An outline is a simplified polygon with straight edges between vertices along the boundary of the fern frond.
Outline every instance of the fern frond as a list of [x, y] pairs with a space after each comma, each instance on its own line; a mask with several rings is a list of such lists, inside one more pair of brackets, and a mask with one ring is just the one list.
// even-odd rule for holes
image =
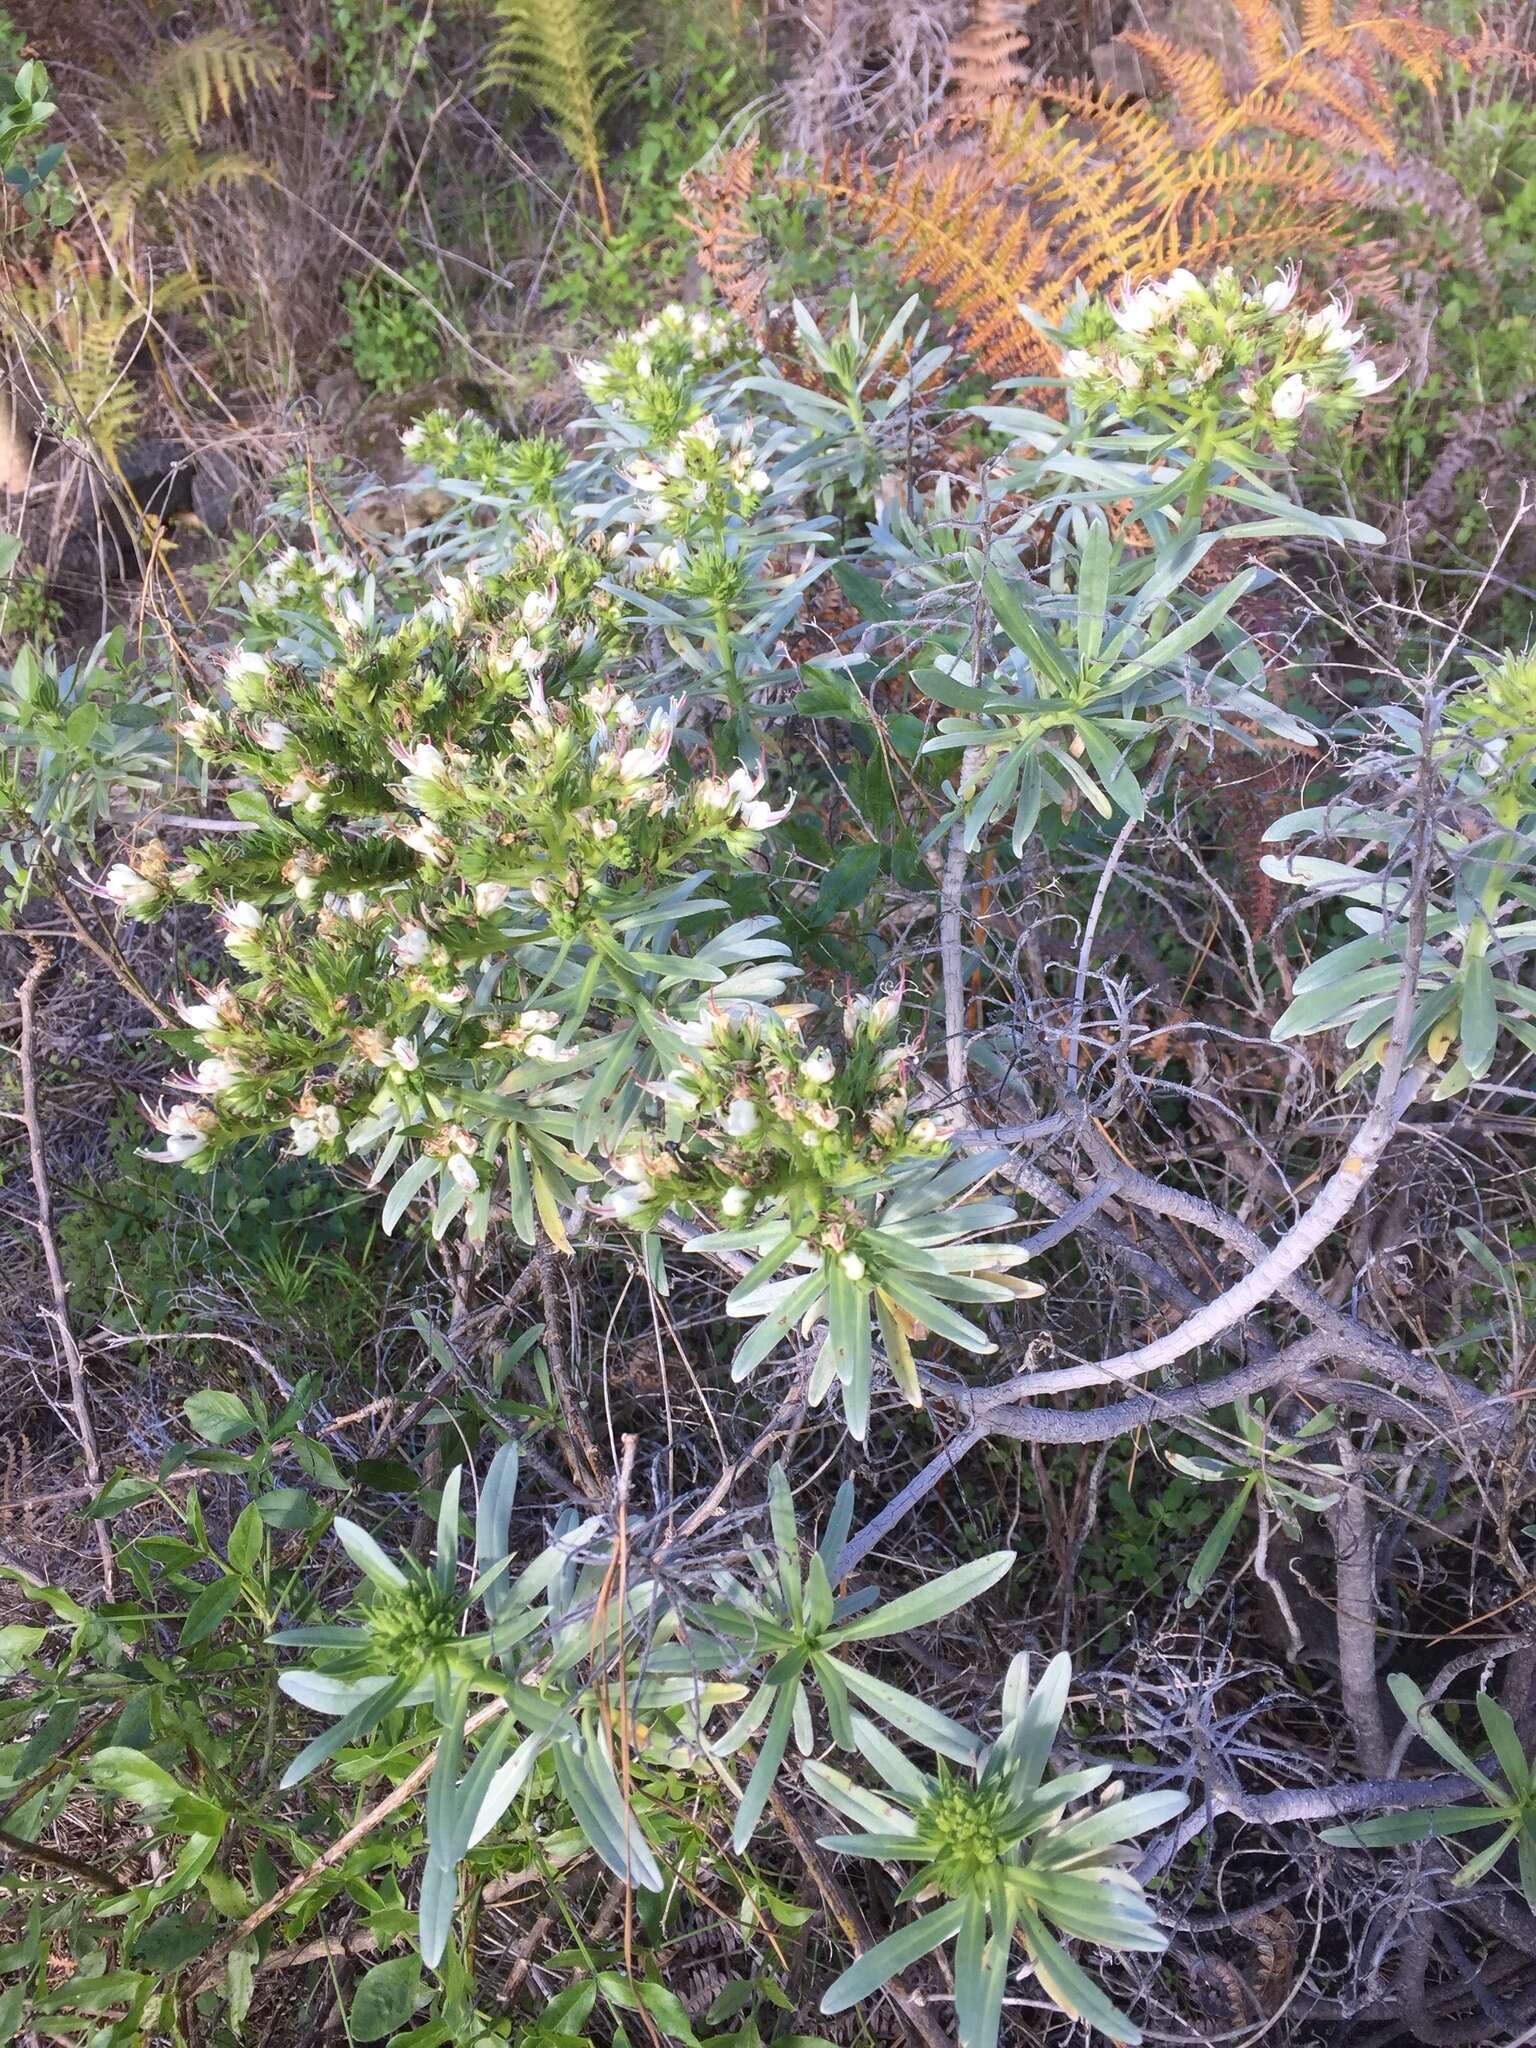
[[[99, 257], [87, 262], [65, 237], [54, 241], [46, 268], [34, 267], [25, 279], [12, 279], [7, 324], [13, 327], [45, 401], [58, 411], [63, 432], [88, 440], [108, 466], [117, 469], [120, 451], [137, 426], [141, 408], [140, 394], [127, 372], [127, 363], [144, 334], [151, 306], [122, 271], [107, 268]], [[167, 312], [190, 296], [197, 282], [183, 273], [155, 288], [155, 304]]]
[[102, 194], [100, 203], [114, 241], [124, 243], [135, 214], [152, 198], [171, 201], [247, 179], [270, 176], [265, 166], [241, 151], [203, 152], [183, 142], [156, 153], [136, 145], [125, 154], [123, 163]]
[[182, 144], [196, 149], [215, 113], [228, 117], [261, 88], [276, 85], [290, 70], [290, 59], [280, 46], [263, 38], [227, 28], [216, 28], [169, 47], [155, 58], [129, 104], [139, 110], [143, 122], [167, 148]]
[[1148, 33], [1127, 33], [1119, 39], [1145, 59], [1173, 95], [1178, 109], [1196, 140], [1202, 140], [1220, 124], [1232, 101], [1220, 65], [1209, 52], [1181, 47], [1162, 34]]
[[1023, 58], [1030, 41], [1022, 23], [1034, 0], [974, 0], [967, 25], [950, 43], [952, 73], [950, 98], [945, 110], [947, 119], [956, 126], [982, 121], [996, 101], [1007, 98], [1024, 83]]
[[1051, 354], [1017, 309], [1026, 302], [1047, 322], [1059, 318], [1067, 302], [1063, 279], [1051, 273], [1051, 230], [1033, 227], [1028, 213], [999, 200], [991, 186], [973, 186], [970, 163], [957, 161], [935, 171], [926, 166], [898, 164], [888, 173], [873, 173], [864, 158], [845, 154], [817, 180], [816, 190], [888, 245], [895, 267], [907, 281], [923, 284], [965, 331], [969, 348], [979, 364], [995, 376], [1021, 375], [1044, 367]]
[[612, 231], [601, 173], [603, 116], [616, 94], [630, 37], [619, 28], [609, 0], [493, 0], [496, 28], [482, 76], [484, 86], [514, 86], [534, 100], [545, 113], [565, 149], [592, 182], [605, 234]]
[[[1286, 22], [1274, 0], [1231, 0], [1248, 67], [1260, 76], [1271, 73], [1284, 63], [1286, 55]], [[1332, 8], [1329, 0], [1320, 0], [1331, 18]]]
[[[1162, 80], [1174, 103], [1171, 111], [1071, 81], [1026, 81], [977, 110], [981, 86], [996, 83], [996, 64], [957, 94], [947, 126], [968, 131], [964, 165], [900, 161], [886, 173], [844, 160], [822, 179], [822, 192], [871, 232], [888, 237], [905, 277], [926, 283], [963, 326], [985, 367], [1018, 371], [1038, 367], [1042, 352], [1034, 329], [1017, 309], [1021, 300], [1048, 321], [1076, 287], [1099, 291], [1119, 273], [1141, 276], [1224, 263], [1253, 266], [1326, 252], [1330, 267], [1365, 287], [1391, 291], [1382, 245], [1362, 238], [1367, 210], [1400, 202], [1413, 183], [1400, 165], [1392, 83], [1404, 73], [1432, 86], [1453, 56], [1474, 67], [1494, 54], [1492, 43], [1460, 41], [1404, 0], [1388, 14], [1381, 0], [1360, 0], [1359, 11], [1341, 20], [1334, 0], [1300, 0], [1299, 22], [1279, 0], [1233, 0], [1243, 49], [1243, 78], [1230, 80], [1213, 57], [1151, 32], [1124, 38]], [[980, 45], [996, 51], [1004, 0], [977, 0], [973, 21]]]
[[767, 333], [761, 305], [768, 280], [762, 239], [747, 214], [755, 188], [757, 138], [753, 134], [714, 160], [705, 159], [683, 177], [678, 191], [689, 211], [684, 220], [695, 236], [699, 265], [721, 299], [754, 339], [762, 343]]

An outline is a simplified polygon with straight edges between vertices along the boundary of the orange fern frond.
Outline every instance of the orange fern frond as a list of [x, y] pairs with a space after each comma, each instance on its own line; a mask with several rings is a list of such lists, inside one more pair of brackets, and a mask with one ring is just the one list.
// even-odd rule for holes
[[1163, 35], [1152, 33], [1128, 33], [1119, 39], [1145, 59], [1173, 95], [1180, 114], [1188, 124], [1196, 140], [1202, 140], [1220, 124], [1232, 102], [1221, 67], [1209, 52], [1182, 47]]
[[1019, 57], [1021, 0], [974, 0], [946, 129], [964, 131], [964, 143], [926, 161], [902, 157], [888, 171], [845, 157], [825, 170], [815, 188], [868, 232], [887, 239], [903, 276], [924, 284], [964, 330], [982, 365], [1002, 375], [1039, 368], [1045, 351], [1019, 303], [1051, 323], [1077, 289], [1101, 290], [1119, 274], [1137, 277], [1228, 263], [1251, 268], [1317, 254], [1358, 286], [1391, 292], [1385, 245], [1368, 235], [1367, 214], [1404, 203], [1423, 183], [1423, 167], [1401, 159], [1392, 86], [1405, 75], [1433, 89], [1453, 58], [1477, 69], [1498, 49], [1488, 38], [1459, 39], [1418, 12], [1418, 0], [1358, 0], [1356, 13], [1341, 18], [1339, 0], [1275, 0], [1233, 0], [1241, 43], [1240, 77], [1228, 77], [1214, 57], [1149, 31], [1124, 38], [1167, 89], [1172, 111], [1079, 81], [1023, 80], [999, 94]]
[[952, 71], [951, 94], [945, 110], [947, 119], [957, 125], [983, 120], [994, 102], [1008, 97], [1024, 83], [1022, 60], [1030, 39], [1021, 21], [1035, 0], [973, 0], [969, 22], [949, 46]]
[[[1231, 0], [1248, 65], [1254, 73], [1262, 75], [1272, 72], [1284, 63], [1287, 51], [1286, 20], [1273, 0]], [[1333, 11], [1330, 0], [1315, 0], [1331, 21]]]
[[747, 214], [755, 189], [757, 139], [752, 135], [714, 160], [699, 163], [681, 179], [678, 192], [691, 211], [683, 218], [696, 237], [699, 266], [725, 304], [757, 342], [764, 340], [766, 329], [762, 304], [768, 278], [762, 241]]
[[1026, 302], [1046, 321], [1058, 319], [1066, 304], [1067, 281], [1051, 274], [1052, 244], [1050, 229], [1035, 229], [1028, 214], [999, 199], [993, 187], [975, 184], [972, 164], [958, 160], [938, 169], [898, 162], [890, 171], [874, 172], [863, 158], [845, 154], [823, 172], [815, 189], [885, 243], [901, 276], [927, 286], [937, 303], [962, 327], [975, 360], [995, 376], [1021, 375], [1042, 368], [1050, 353], [1017, 309]]

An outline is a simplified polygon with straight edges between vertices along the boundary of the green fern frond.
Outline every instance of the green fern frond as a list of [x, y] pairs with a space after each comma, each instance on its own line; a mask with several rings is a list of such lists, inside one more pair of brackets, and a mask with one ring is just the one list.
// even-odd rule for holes
[[279, 46], [263, 38], [219, 27], [167, 48], [154, 60], [132, 100], [144, 122], [168, 149], [180, 143], [196, 148], [215, 113], [227, 117], [262, 88], [276, 85], [290, 70], [288, 55]]
[[492, 0], [497, 26], [481, 81], [488, 86], [512, 86], [526, 93], [545, 113], [564, 147], [592, 182], [605, 234], [612, 229], [601, 174], [603, 116], [616, 96], [624, 55], [632, 38], [615, 21], [610, 0]]
[[263, 173], [256, 160], [239, 151], [202, 149], [205, 133], [216, 116], [228, 117], [249, 101], [258, 90], [279, 84], [291, 71], [290, 58], [277, 44], [256, 36], [218, 28], [165, 48], [152, 59], [140, 83], [117, 90], [104, 114], [104, 134], [120, 161], [101, 199], [114, 240], [124, 241], [137, 212], [150, 198], [170, 201]]
[[47, 268], [11, 285], [5, 323], [16, 331], [45, 401], [58, 413], [63, 434], [89, 442], [106, 465], [117, 469], [120, 452], [137, 427], [142, 398], [128, 371], [152, 315], [173, 311], [203, 291], [199, 279], [184, 270], [144, 291], [125, 271], [85, 261], [73, 244], [61, 236], [54, 242]]

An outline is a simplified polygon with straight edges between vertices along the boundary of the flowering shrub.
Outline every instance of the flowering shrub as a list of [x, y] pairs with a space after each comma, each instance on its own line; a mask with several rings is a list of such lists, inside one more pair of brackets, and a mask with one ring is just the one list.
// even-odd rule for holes
[[[1470, 674], [1450, 691], [1431, 752], [1434, 816], [1428, 903], [1406, 1057], [1441, 1070], [1433, 1091], [1438, 1100], [1459, 1094], [1490, 1073], [1501, 1036], [1536, 1052], [1536, 993], [1524, 975], [1536, 942], [1536, 923], [1528, 915], [1536, 837], [1536, 660], [1528, 653], [1494, 661], [1473, 657]], [[1377, 744], [1363, 755], [1352, 787], [1331, 803], [1288, 813], [1268, 828], [1268, 842], [1304, 838], [1334, 848], [1328, 855], [1297, 852], [1265, 857], [1264, 869], [1277, 879], [1339, 902], [1358, 936], [1325, 952], [1302, 970], [1274, 1035], [1284, 1039], [1337, 1028], [1357, 1056], [1344, 1078], [1381, 1062], [1410, 952], [1410, 857], [1418, 822], [1424, 743], [1421, 722], [1401, 708], [1386, 707], [1371, 718]]]
[[728, 1313], [758, 1322], [734, 1354], [733, 1376], [744, 1379], [792, 1329], [826, 1327], [807, 1390], [814, 1404], [838, 1383], [848, 1429], [861, 1440], [868, 1427], [874, 1322], [896, 1383], [912, 1406], [922, 1402], [910, 1339], [929, 1330], [976, 1353], [994, 1348], [985, 1331], [948, 1304], [999, 1302], [1041, 1290], [1005, 1275], [1023, 1254], [988, 1237], [1015, 1221], [1006, 1201], [962, 1198], [996, 1163], [987, 1157], [951, 1159], [951, 1145], [928, 1116], [910, 1116], [906, 1081], [916, 1048], [896, 1041], [898, 1002], [889, 995], [873, 1002], [857, 997], [843, 1009], [844, 1059], [804, 1042], [799, 1014], [730, 1013], [713, 1006], [688, 1032], [690, 1052], [659, 1092], [671, 1112], [665, 1139], [636, 1147], [619, 1159], [627, 1184], [612, 1198], [611, 1211], [644, 1226], [671, 1206], [693, 1210], [724, 1226], [696, 1242], [695, 1249], [754, 1253], [756, 1263], [727, 1300]]
[[1391, 383], [1359, 349], [1364, 330], [1351, 326], [1348, 300], [1333, 298], [1311, 313], [1296, 304], [1299, 271], [1291, 269], [1267, 284], [1245, 290], [1236, 271], [1225, 267], [1204, 282], [1186, 270], [1082, 305], [1064, 331], [1063, 372], [1074, 400], [1089, 414], [1112, 408], [1123, 417], [1146, 416], [1167, 424], [1181, 439], [1219, 432], [1229, 444], [1286, 451], [1295, 445], [1303, 416], [1310, 412], [1334, 427], [1350, 419], [1362, 402]]
[[[265, 1136], [380, 1188], [383, 1220], [572, 1248], [582, 1232], [611, 1232], [659, 1288], [663, 1239], [730, 1269], [736, 1381], [777, 1366], [796, 1383], [787, 1411], [836, 1399], [853, 1442], [869, 1441], [884, 1385], [915, 1406], [940, 1391], [969, 1421], [856, 1537], [844, 1487], [807, 1562], [782, 1467], [768, 1479], [768, 1549], [689, 1550], [778, 1425], [692, 1510], [628, 1459], [610, 1493], [570, 1463], [593, 1514], [564, 1509], [515, 1570], [508, 1531], [517, 1453], [500, 1450], [481, 1489], [473, 1566], [460, 1570], [459, 1475], [446, 1482], [431, 1559], [388, 1552], [350, 1519], [334, 1526], [362, 1581], [338, 1618], [303, 1612], [271, 1640], [306, 1653], [282, 1688], [327, 1726], [299, 1744], [287, 1776], [429, 1780], [417, 1934], [430, 1967], [448, 1958], [460, 1880], [517, 1809], [552, 1871], [585, 1853], [660, 1909], [687, 1884], [687, 1848], [745, 1866], [790, 1752], [849, 1751], [885, 1783], [812, 1760], [804, 1784], [856, 1826], [831, 1852], [911, 1864], [924, 1915], [874, 1943], [825, 1993], [841, 2011], [952, 1939], [958, 2039], [989, 2048], [1021, 1953], [1045, 1997], [1114, 2040], [1138, 2035], [1067, 1946], [1157, 1954], [1166, 1939], [1129, 1868], [1128, 1842], [1183, 1807], [1179, 1793], [1119, 1799], [1102, 1764], [1049, 1775], [1065, 1722], [1070, 1665], [1010, 1668], [995, 1742], [860, 1665], [855, 1646], [942, 1619], [1001, 1580], [1011, 1553], [992, 1550], [884, 1603], [848, 1574], [1007, 1405], [1147, 1372], [1136, 1353], [975, 1392], [924, 1372], [923, 1347], [986, 1356], [1025, 1334], [1007, 1310], [1041, 1292], [1018, 1269], [1140, 1176], [1100, 1180], [1025, 1244], [983, 1130], [990, 1103], [971, 1099], [967, 1060], [1050, 1064], [1070, 1144], [1104, 1121], [1088, 1058], [1118, 1059], [1114, 1092], [1138, 1085], [1127, 1050], [1087, 1053], [1083, 995], [1103, 893], [1085, 920], [1071, 1021], [1042, 1059], [1041, 999], [999, 1004], [973, 1029], [967, 863], [1041, 842], [1110, 877], [1125, 848], [1114, 823], [1178, 804], [1182, 768], [1202, 747], [1313, 743], [1242, 620], [1262, 570], [1210, 576], [1217, 541], [1373, 538], [1268, 481], [1311, 424], [1339, 425], [1382, 383], [1339, 303], [1304, 310], [1291, 275], [1248, 289], [1227, 271], [1203, 284], [1184, 274], [1081, 307], [1062, 340], [1063, 417], [1016, 403], [975, 408], [1006, 446], [976, 482], [882, 484], [947, 355], [897, 319], [828, 338], [804, 315], [796, 376], [757, 362], [721, 316], [670, 309], [577, 370], [592, 410], [562, 441], [431, 413], [405, 447], [440, 492], [427, 523], [358, 561], [321, 525], [252, 578], [241, 640], [177, 730], [228, 796], [229, 829], [180, 855], [153, 839], [107, 871], [102, 893], [132, 917], [204, 905], [227, 962], [176, 1001], [184, 1071], [154, 1112], [158, 1159], [206, 1170], [232, 1146]], [[1285, 876], [1340, 898], [1360, 936], [1303, 969], [1277, 1036], [1338, 1026], [1375, 1058], [1410, 944], [1402, 881], [1419, 769], [1434, 783], [1437, 868], [1410, 1057], [1447, 1060], [1447, 1090], [1486, 1073], [1500, 1032], [1536, 1050], [1536, 1012], [1519, 977], [1535, 807], [1528, 662], [1486, 666], [1453, 696], [1426, 763], [1407, 714], [1382, 714], [1375, 778], [1273, 830], [1343, 841], [1348, 859], [1288, 858]], [[790, 788], [824, 768], [865, 868], [902, 886], [905, 971], [877, 956], [870, 994], [811, 970], [791, 999], [809, 878], [841, 857]], [[1189, 1587], [1203, 1597], [1249, 1501], [1276, 1518], [1327, 1503], [1298, 1481], [1211, 1454], [1181, 1468], [1236, 1488]], [[815, 666], [791, 658], [809, 591], [835, 570], [845, 608]], [[1158, 1258], [1113, 1224], [1144, 1279]], [[1288, 1419], [1264, 1455], [1312, 1440]], [[1194, 1406], [1199, 1372], [1162, 1393]], [[920, 1769], [886, 1729], [939, 1759]]]

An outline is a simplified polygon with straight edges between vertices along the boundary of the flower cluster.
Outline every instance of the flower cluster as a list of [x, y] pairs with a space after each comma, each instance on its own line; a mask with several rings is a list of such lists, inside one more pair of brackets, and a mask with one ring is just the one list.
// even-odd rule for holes
[[1255, 447], [1292, 447], [1304, 418], [1317, 417], [1334, 426], [1351, 419], [1363, 401], [1391, 383], [1359, 349], [1363, 330], [1351, 327], [1349, 301], [1332, 297], [1312, 312], [1297, 303], [1298, 272], [1289, 269], [1269, 283], [1245, 288], [1229, 266], [1203, 281], [1187, 270], [1081, 304], [1062, 332], [1062, 371], [1075, 404], [1090, 415], [1111, 407], [1122, 416], [1153, 414], [1214, 435], [1220, 430]]
[[841, 1064], [830, 1047], [806, 1043], [802, 1024], [812, 1012], [801, 1006], [778, 1010], [708, 1008], [698, 1022], [680, 1031], [691, 1050], [656, 1092], [672, 1112], [675, 1140], [628, 1150], [615, 1161], [626, 1182], [610, 1197], [610, 1212], [641, 1227], [679, 1202], [728, 1225], [743, 1222], [770, 1205], [807, 1234], [816, 1247], [839, 1253], [850, 1278], [862, 1278], [863, 1266], [846, 1244], [860, 1221], [844, 1197], [901, 1161], [941, 1156], [948, 1144], [930, 1118], [909, 1115], [908, 1078], [916, 1048], [896, 1038], [899, 998], [889, 994], [874, 1000], [856, 996], [842, 1011], [846, 1051]]
[[266, 646], [290, 633], [295, 619], [351, 617], [367, 570], [354, 556], [340, 550], [286, 546], [269, 557], [242, 593], [246, 608], [243, 635], [254, 648]]
[[1473, 656], [1471, 662], [1476, 680], [1453, 694], [1446, 707], [1442, 757], [1469, 756], [1498, 822], [1510, 826], [1536, 812], [1536, 648], [1495, 661]]
[[700, 383], [739, 362], [747, 346], [741, 329], [725, 315], [702, 309], [691, 310], [675, 303], [614, 343], [604, 357], [577, 361], [574, 372], [590, 399], [650, 434], [674, 435], [700, 408], [696, 393]]
[[754, 421], [744, 418], [725, 433], [708, 412], [690, 421], [657, 459], [649, 454], [638, 455], [626, 466], [627, 479], [642, 498], [648, 521], [676, 539], [703, 535], [715, 538], [729, 520], [751, 521], [773, 486], [757, 446]]
[[[781, 815], [751, 770], [687, 775], [675, 740], [682, 699], [643, 704], [608, 673], [633, 647], [614, 594], [634, 565], [626, 531], [577, 533], [551, 516], [529, 522], [495, 573], [445, 575], [429, 599], [395, 622], [322, 596], [321, 633], [227, 656], [220, 699], [189, 706], [178, 730], [203, 760], [249, 785], [233, 801], [246, 830], [197, 845], [179, 865], [154, 841], [110, 873], [104, 892], [129, 913], [150, 918], [176, 898], [209, 906], [229, 957], [228, 979], [179, 1003], [186, 1102], [148, 1113], [164, 1142], [151, 1156], [204, 1169], [236, 1141], [281, 1132], [291, 1154], [336, 1162], [361, 1150], [401, 1164], [404, 1191], [436, 1190], [436, 1228], [460, 1212], [479, 1236], [506, 1167], [514, 1225], [531, 1239], [537, 1215], [553, 1231], [594, 1172], [570, 1146], [580, 1102], [585, 1150], [599, 1131], [616, 1143], [677, 1040], [654, 1006], [654, 985], [664, 973], [670, 1009], [687, 1018], [700, 986], [730, 987], [736, 970], [778, 996], [783, 974], [758, 966], [785, 951], [756, 927], [714, 959], [708, 937], [671, 963], [675, 927], [719, 907], [698, 889], [708, 871], [743, 865]], [[637, 1017], [660, 1043], [632, 1045], [623, 1064], [587, 1069]]]
[[556, 485], [570, 467], [570, 451], [559, 441], [542, 434], [510, 440], [472, 412], [456, 418], [440, 407], [412, 424], [401, 436], [402, 451], [438, 478], [471, 483], [487, 490], [513, 490], [537, 505], [553, 506]]

